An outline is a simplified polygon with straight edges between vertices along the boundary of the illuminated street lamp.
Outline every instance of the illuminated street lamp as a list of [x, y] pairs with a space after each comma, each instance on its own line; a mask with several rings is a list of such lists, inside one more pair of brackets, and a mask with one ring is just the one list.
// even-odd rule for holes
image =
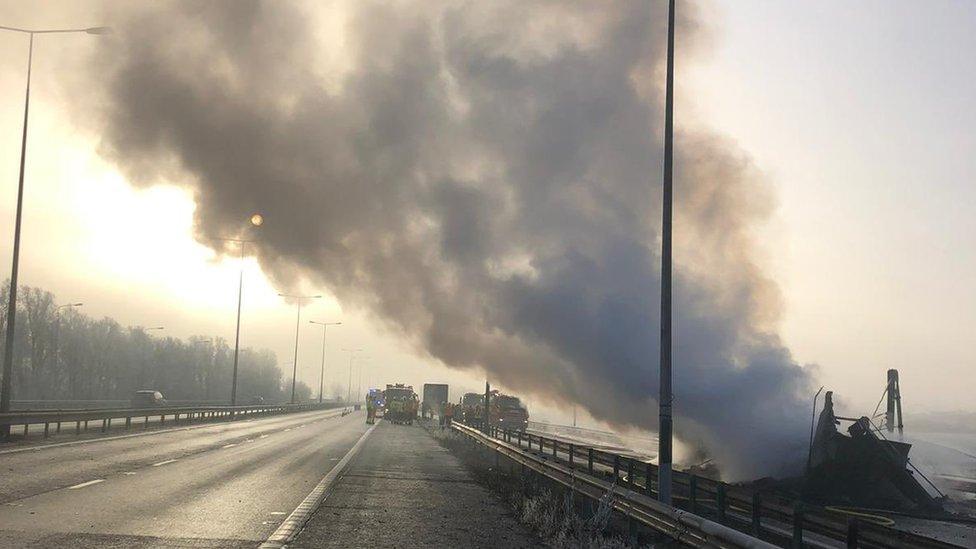
[[299, 336], [300, 317], [300, 313], [302, 305], [302, 301], [308, 299], [315, 299], [322, 298], [322, 295], [304, 296], [283, 294], [279, 293], [279, 297], [291, 298], [297, 300], [296, 333], [295, 340], [295, 358], [293, 366], [293, 374], [291, 396], [290, 404], [295, 404], [295, 396], [297, 371]]
[[320, 388], [318, 400], [321, 405], [323, 398], [323, 393], [324, 371], [326, 351], [326, 338], [327, 328], [330, 326], [337, 326], [343, 324], [340, 322], [334, 322], [330, 323], [326, 322], [321, 322], [310, 320], [308, 323], [322, 326], [323, 328], [322, 357], [320, 375]]
[[[254, 240], [250, 240], [237, 238], [218, 238], [217, 240], [228, 242], [234, 242], [240, 244], [240, 259], [239, 284], [235, 338], [234, 358], [233, 365], [231, 396], [231, 406], [236, 405], [239, 352], [239, 347], [242, 301], [243, 278], [245, 250], [246, 244]], [[255, 228], [263, 224], [263, 215], [256, 213], [250, 217], [250, 222]]]
[[[3, 365], [2, 383], [0, 383], [0, 413], [9, 412], [12, 398], [11, 387], [17, 294], [22, 213], [23, 205], [26, 145], [28, 122], [33, 44], [35, 34], [83, 33], [99, 35], [111, 33], [110, 27], [94, 27], [75, 29], [57, 29], [35, 30], [4, 26], [0, 26], [0, 30], [16, 32], [29, 35], [29, 44], [23, 129], [15, 223], [12, 259], [12, 273], [10, 279], [6, 332]], [[5, 438], [9, 437], [10, 425], [1, 425], [0, 436]]]

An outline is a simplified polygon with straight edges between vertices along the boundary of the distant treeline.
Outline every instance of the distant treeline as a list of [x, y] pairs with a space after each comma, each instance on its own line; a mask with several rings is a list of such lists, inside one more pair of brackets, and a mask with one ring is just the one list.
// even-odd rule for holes
[[[224, 339], [195, 336], [185, 340], [167, 336], [161, 331], [148, 332], [138, 327], [124, 327], [111, 318], [94, 319], [86, 315], [83, 308], [66, 307], [59, 309], [53, 293], [41, 289], [23, 286], [19, 290], [12, 380], [14, 400], [128, 400], [135, 390], [150, 389], [161, 391], [168, 400], [229, 402], [230, 397], [234, 350]], [[259, 395], [269, 402], [290, 400], [291, 379], [285, 380], [273, 353], [267, 350], [241, 349], [238, 370], [238, 404], [246, 404]], [[0, 357], [3, 351], [9, 293], [9, 281], [0, 291]], [[311, 395], [310, 387], [299, 381], [296, 390], [296, 400], [307, 400]]]

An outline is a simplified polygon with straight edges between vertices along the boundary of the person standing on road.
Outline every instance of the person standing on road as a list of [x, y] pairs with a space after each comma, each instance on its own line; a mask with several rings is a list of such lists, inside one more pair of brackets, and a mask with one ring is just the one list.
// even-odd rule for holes
[[454, 404], [450, 402], [443, 403], [442, 414], [442, 426], [450, 427], [453, 419], [454, 409]]
[[366, 403], [367, 413], [366, 424], [374, 424], [375, 420], [376, 404], [372, 396], [368, 394], [366, 398]]

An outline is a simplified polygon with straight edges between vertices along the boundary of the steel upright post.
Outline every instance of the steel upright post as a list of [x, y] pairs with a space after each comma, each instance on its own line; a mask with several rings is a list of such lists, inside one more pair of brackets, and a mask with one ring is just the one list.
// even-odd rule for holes
[[663, 200], [662, 239], [662, 258], [661, 311], [659, 425], [659, 498], [662, 503], [671, 505], [672, 458], [672, 268], [673, 140], [673, 84], [675, 0], [669, 0], [665, 113]]

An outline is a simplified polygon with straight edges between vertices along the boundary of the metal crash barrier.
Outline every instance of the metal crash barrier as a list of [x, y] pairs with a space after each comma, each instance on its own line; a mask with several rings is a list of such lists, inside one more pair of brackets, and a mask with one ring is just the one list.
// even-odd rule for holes
[[79, 409], [71, 410], [29, 410], [8, 412], [0, 414], [0, 425], [23, 426], [23, 436], [28, 438], [30, 425], [44, 424], [43, 436], [47, 437], [51, 434], [52, 426], [55, 433], [61, 433], [62, 425], [74, 423], [76, 435], [88, 430], [90, 422], [101, 422], [100, 431], [105, 432], [111, 429], [113, 420], [123, 421], [126, 429], [132, 428], [132, 418], [143, 418], [143, 428], [149, 428], [151, 418], [159, 418], [158, 425], [165, 425], [168, 418], [175, 423], [187, 423], [214, 420], [248, 418], [256, 416], [338, 408], [337, 403], [309, 403], [307, 404], [268, 404], [237, 406], [223, 405], [181, 406], [168, 406], [149, 408]]
[[589, 498], [598, 501], [611, 492], [613, 509], [688, 546], [697, 547], [744, 548], [774, 548], [775, 546], [694, 514], [667, 506], [641, 493], [531, 453], [515, 445], [487, 435], [470, 426], [454, 423], [452, 428], [513, 461]]
[[890, 527], [886, 524], [825, 508], [804, 504], [773, 493], [765, 493], [679, 471], [673, 471], [675, 509], [664, 505], [656, 500], [657, 466], [632, 456], [524, 431], [455, 423], [452, 428], [474, 441], [590, 498], [599, 499], [609, 492], [614, 492], [615, 510], [691, 546], [747, 547], [776, 547], [759, 539], [771, 540], [783, 546], [818, 546], [817, 540], [843, 543], [849, 547], [910, 549], [915, 548], [950, 549], [960, 546]]

